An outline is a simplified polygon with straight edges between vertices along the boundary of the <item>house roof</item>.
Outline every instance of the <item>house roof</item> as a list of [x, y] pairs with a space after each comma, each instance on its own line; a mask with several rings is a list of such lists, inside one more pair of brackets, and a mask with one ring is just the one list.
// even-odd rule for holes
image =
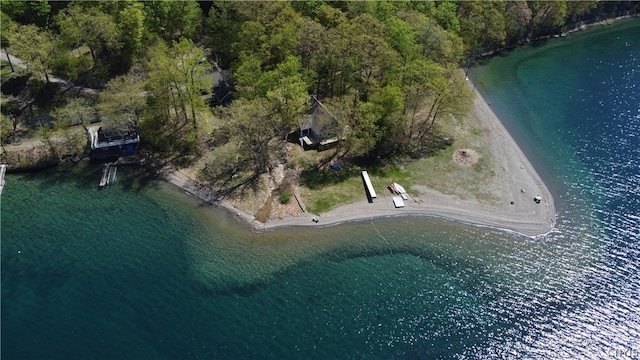
[[307, 131], [312, 130], [315, 136], [319, 140], [337, 137], [338, 123], [334, 115], [318, 100], [312, 96], [311, 101], [312, 105], [310, 110], [303, 118], [299, 120], [300, 133]]

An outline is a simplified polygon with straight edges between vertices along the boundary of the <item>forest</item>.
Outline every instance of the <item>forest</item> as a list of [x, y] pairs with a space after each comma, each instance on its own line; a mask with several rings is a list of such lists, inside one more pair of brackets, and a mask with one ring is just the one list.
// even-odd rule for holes
[[[23, 135], [40, 136], [48, 147], [48, 155], [56, 161], [66, 157], [74, 158], [87, 156], [86, 128], [97, 121], [104, 127], [123, 128], [133, 121], [139, 129], [145, 151], [158, 159], [178, 159], [186, 165], [206, 156], [209, 160], [200, 173], [208, 179], [225, 183], [240, 173], [242, 181], [249, 181], [287, 161], [287, 146], [315, 102], [329, 115], [334, 137], [339, 140], [314, 167], [318, 169], [332, 161], [349, 164], [380, 159], [408, 159], [421, 157], [448, 145], [452, 140], [438, 130], [438, 124], [467, 112], [473, 96], [465, 81], [465, 70], [480, 57], [537, 39], [564, 33], [583, 24], [640, 12], [639, 2], [572, 1], [272, 1], [252, 2], [230, 1], [1, 1], [1, 48], [24, 62], [24, 71], [3, 61], [2, 146], [3, 159], [17, 161], [5, 146]], [[232, 100], [223, 106], [210, 106], [214, 90], [211, 74], [231, 70], [227, 80]], [[30, 124], [27, 119], [46, 114], [54, 118], [53, 124]], [[82, 90], [69, 91], [71, 85]]]

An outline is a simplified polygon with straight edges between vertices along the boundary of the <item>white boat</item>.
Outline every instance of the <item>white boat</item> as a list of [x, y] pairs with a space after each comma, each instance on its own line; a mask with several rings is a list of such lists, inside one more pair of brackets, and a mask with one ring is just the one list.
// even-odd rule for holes
[[402, 198], [398, 196], [394, 196], [393, 199], [393, 201], [395, 208], [401, 208], [405, 206]]
[[406, 193], [406, 191], [402, 186], [397, 183], [393, 183], [393, 185], [398, 192], [401, 193]]
[[408, 200], [409, 198], [406, 191], [402, 186], [397, 183], [392, 183], [389, 187], [392, 192], [398, 195], [400, 195], [403, 200]]

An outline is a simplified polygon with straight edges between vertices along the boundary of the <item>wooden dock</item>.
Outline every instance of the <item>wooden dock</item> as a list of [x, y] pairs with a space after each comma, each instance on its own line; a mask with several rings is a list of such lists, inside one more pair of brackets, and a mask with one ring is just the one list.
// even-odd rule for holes
[[0, 195], [1, 195], [5, 184], [5, 180], [4, 180], [6, 169], [7, 164], [0, 164]]
[[99, 185], [100, 187], [104, 187], [106, 185], [113, 183], [117, 180], [117, 165], [107, 164], [105, 164], [102, 172], [102, 176]]
[[100, 187], [104, 187], [107, 183], [108, 173], [109, 165], [107, 164], [106, 163], [103, 169], [102, 176], [99, 185]]
[[117, 175], [117, 166], [115, 165], [111, 165], [109, 168], [108, 180], [107, 181], [108, 184], [113, 183], [115, 182], [117, 178], [116, 173]]

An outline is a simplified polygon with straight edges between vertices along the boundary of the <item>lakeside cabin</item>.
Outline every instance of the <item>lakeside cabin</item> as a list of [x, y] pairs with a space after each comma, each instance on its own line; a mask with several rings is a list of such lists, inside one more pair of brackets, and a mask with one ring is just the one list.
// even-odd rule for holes
[[300, 145], [306, 150], [310, 150], [314, 149], [320, 151], [328, 148], [334, 145], [340, 140], [339, 135], [339, 125], [334, 115], [315, 97], [311, 95], [311, 106], [310, 111], [306, 113], [304, 117], [299, 120], [299, 125], [298, 136]]
[[211, 106], [229, 106], [233, 99], [233, 91], [231, 90], [232, 74], [230, 70], [223, 70], [214, 62], [214, 71], [203, 75], [204, 80], [212, 85], [210, 94], [205, 94], [203, 95], [206, 102]]
[[140, 142], [140, 137], [135, 126], [131, 125], [124, 131], [119, 131], [111, 129], [106, 129], [102, 127], [97, 128], [93, 127], [88, 129], [91, 143], [91, 157], [95, 159], [110, 159], [128, 155], [134, 155]]

